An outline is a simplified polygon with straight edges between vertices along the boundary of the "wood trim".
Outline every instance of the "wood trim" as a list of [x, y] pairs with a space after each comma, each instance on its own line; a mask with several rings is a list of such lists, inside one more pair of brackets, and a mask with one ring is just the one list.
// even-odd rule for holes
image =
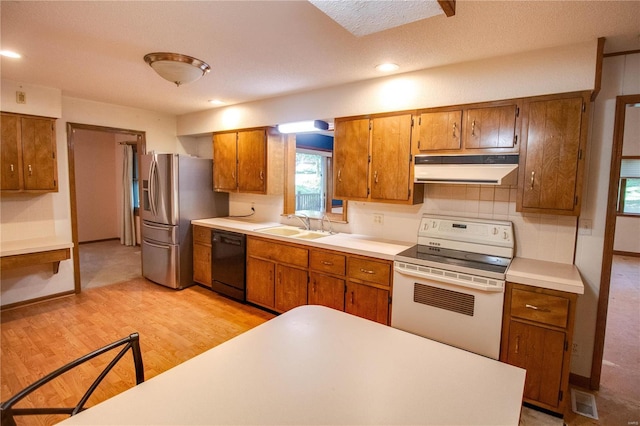
[[11, 269], [25, 267], [35, 265], [51, 263], [53, 266], [53, 273], [57, 274], [59, 270], [59, 262], [70, 258], [70, 248], [61, 248], [63, 249], [50, 250], [39, 252], [28, 253], [8, 256], [4, 256], [0, 258], [0, 269]]
[[603, 57], [608, 58], [606, 57], [622, 56], [627, 55], [640, 53], [640, 49], [634, 49], [636, 50], [632, 50], [616, 52], [607, 53], [603, 54]]
[[73, 289], [68, 291], [62, 292], [37, 298], [0, 306], [0, 312], [4, 312], [9, 310], [39, 303], [73, 295], [76, 293]]
[[[74, 284], [74, 293], [78, 295], [81, 291], [81, 278], [79, 256], [78, 222], [75, 179], [75, 174], [74, 135], [76, 130], [85, 130], [129, 135], [135, 136], [137, 143], [137, 151], [138, 155], [146, 154], [146, 132], [126, 129], [77, 123], [67, 122], [67, 139], [68, 161], [70, 199], [71, 219], [73, 250]], [[142, 194], [142, 179], [139, 179], [139, 193]]]
[[581, 376], [573, 373], [569, 373], [569, 383], [575, 386], [580, 387], [585, 389], [589, 389], [590, 378], [589, 377]]
[[601, 89], [602, 77], [602, 73], [604, 53], [605, 38], [603, 37], [598, 38], [597, 50], [596, 69], [594, 85], [594, 89], [591, 94], [590, 101], [594, 102]]
[[639, 257], [640, 259], [640, 253], [635, 252], [621, 251], [617, 250], [613, 250], [613, 255], [625, 256], [630, 257]]
[[455, 15], [455, 8], [456, 4], [455, 0], [438, 0], [438, 3], [447, 17], [450, 17]]
[[612, 266], [613, 251], [617, 213], [617, 205], [618, 183], [622, 154], [626, 105], [640, 102], [640, 93], [635, 95], [617, 96], [616, 104], [610, 174], [604, 239], [603, 248], [603, 254], [598, 301], [594, 345], [591, 373], [589, 388], [595, 390], [599, 389], [600, 383], [604, 348]]

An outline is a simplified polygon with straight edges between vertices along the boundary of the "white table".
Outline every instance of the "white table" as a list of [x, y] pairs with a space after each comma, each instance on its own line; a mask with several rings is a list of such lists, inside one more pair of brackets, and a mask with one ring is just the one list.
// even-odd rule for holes
[[354, 424], [517, 425], [520, 416], [525, 374], [524, 370], [332, 309], [316, 306], [304, 306], [285, 313], [176, 367], [64, 421], [64, 425], [113, 425], [136, 424], [152, 425], [225, 424]]

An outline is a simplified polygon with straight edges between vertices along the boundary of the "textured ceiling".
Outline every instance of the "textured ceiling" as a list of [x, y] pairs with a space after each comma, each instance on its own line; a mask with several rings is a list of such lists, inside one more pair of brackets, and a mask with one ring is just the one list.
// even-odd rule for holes
[[[170, 113], [178, 115], [211, 108], [207, 100], [217, 98], [232, 104], [300, 92], [377, 77], [376, 64], [389, 61], [399, 64], [402, 72], [562, 45], [568, 45], [607, 36], [606, 51], [640, 49], [640, 1], [457, 1], [455, 17], [440, 15], [359, 37], [352, 34], [308, 1], [4, 1], [0, 2], [2, 49], [18, 50], [24, 57], [18, 60], [2, 58], [1, 77], [24, 83], [60, 88], [62, 95]], [[176, 52], [196, 57], [210, 64], [213, 70], [196, 82], [179, 87], [160, 78], [142, 59], [145, 54], [159, 51]]]

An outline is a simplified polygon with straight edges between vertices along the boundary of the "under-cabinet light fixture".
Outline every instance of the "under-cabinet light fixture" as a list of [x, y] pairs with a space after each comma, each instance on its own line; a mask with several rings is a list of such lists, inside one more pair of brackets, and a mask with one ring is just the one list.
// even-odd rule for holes
[[12, 58], [17, 58], [15, 59], [21, 58], [21, 55], [18, 53], [13, 51], [5, 50], [0, 50], [0, 56], [2, 56]]
[[298, 133], [320, 131], [328, 130], [329, 126], [327, 122], [320, 120], [310, 120], [306, 121], [294, 122], [288, 123], [280, 124], [277, 126], [279, 133]]

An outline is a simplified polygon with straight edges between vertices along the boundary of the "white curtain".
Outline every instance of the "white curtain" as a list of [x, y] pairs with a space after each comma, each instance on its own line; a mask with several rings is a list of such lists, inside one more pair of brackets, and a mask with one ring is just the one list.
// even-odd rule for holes
[[136, 245], [136, 235], [134, 211], [133, 190], [132, 184], [133, 180], [133, 147], [129, 145], [123, 145], [123, 165], [122, 186], [123, 190], [122, 217], [122, 226], [120, 234], [121, 244], [128, 246]]

